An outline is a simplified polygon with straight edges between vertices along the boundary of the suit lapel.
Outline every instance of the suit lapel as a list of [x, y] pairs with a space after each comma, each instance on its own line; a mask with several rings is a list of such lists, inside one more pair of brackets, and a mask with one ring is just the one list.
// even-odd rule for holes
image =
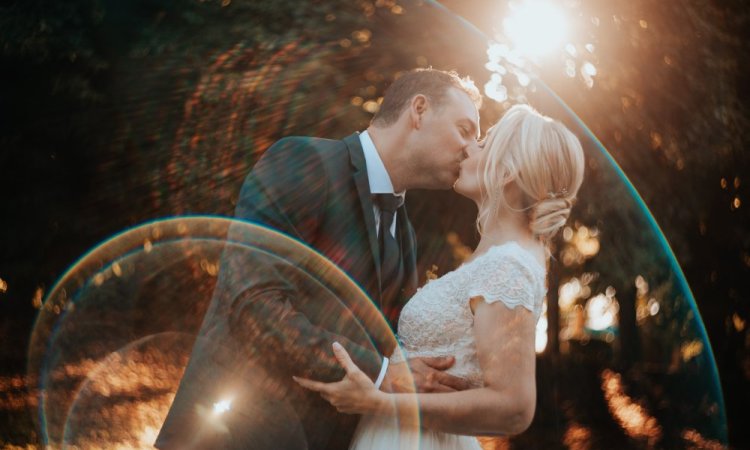
[[398, 223], [401, 247], [404, 266], [404, 274], [402, 294], [402, 299], [404, 302], [413, 294], [417, 287], [418, 281], [416, 266], [416, 245], [415, 234], [408, 217], [405, 205], [398, 210]]
[[378, 249], [377, 234], [373, 209], [372, 196], [370, 189], [363, 150], [357, 132], [343, 139], [349, 150], [351, 161], [354, 171], [353, 176], [358, 193], [364, 221], [366, 225], [370, 248], [370, 253], [372, 256], [377, 277], [378, 295], [377, 303], [379, 304], [382, 296], [382, 286], [379, 251]]

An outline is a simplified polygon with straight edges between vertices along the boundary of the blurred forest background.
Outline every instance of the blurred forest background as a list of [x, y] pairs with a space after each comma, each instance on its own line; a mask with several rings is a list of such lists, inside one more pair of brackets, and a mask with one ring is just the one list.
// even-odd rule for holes
[[[430, 2], [379, 0], [274, 1], [226, 0], [71, 0], [63, 2], [35, 0], [2, 4], [0, 14], [0, 338], [0, 445], [24, 445], [30, 437], [24, 372], [29, 335], [43, 297], [68, 266], [101, 241], [129, 227], [156, 218], [188, 213], [230, 215], [244, 175], [265, 149], [280, 136], [299, 134], [339, 138], [365, 128], [385, 88], [400, 71], [429, 65], [470, 75], [481, 89], [492, 80], [485, 39], [452, 12], [493, 38], [509, 8], [507, 2], [480, 0], [445, 0], [440, 7]], [[573, 51], [563, 49], [533, 70], [575, 112], [612, 155], [645, 201], [667, 238], [692, 290], [714, 351], [727, 411], [731, 447], [750, 448], [750, 431], [743, 420], [750, 397], [750, 204], [750, 95], [750, 7], [741, 0], [611, 0], [570, 0], [560, 3], [571, 13]], [[426, 270], [435, 262], [443, 273], [475, 238], [470, 221], [450, 222], [439, 196], [450, 196], [456, 215], [471, 216], [473, 207], [447, 193], [416, 193], [409, 197], [410, 212], [419, 229], [421, 264]], [[617, 226], [619, 198], [610, 190], [590, 189], [581, 195], [612, 208], [595, 210], [595, 223], [612, 231], [600, 234], [601, 247], [632, 249], [652, 242], [620, 239], [637, 234], [640, 219]], [[519, 76], [507, 82], [506, 101], [484, 100], [482, 129], [495, 121], [510, 103], [524, 99], [561, 120], [564, 111]], [[620, 309], [620, 337], [629, 343], [628, 322], [635, 328], [637, 303]], [[673, 447], [668, 442], [630, 436], [634, 448]], [[635, 297], [640, 286], [631, 280], [617, 285], [618, 298]], [[622, 368], [640, 357], [622, 344], [618, 352]], [[575, 448], [582, 434], [561, 437], [567, 448]], [[609, 279], [621, 279], [613, 259]], [[644, 249], [637, 258], [656, 258], [652, 250]], [[425, 223], [442, 216], [443, 224]], [[589, 62], [596, 70], [582, 69]]]

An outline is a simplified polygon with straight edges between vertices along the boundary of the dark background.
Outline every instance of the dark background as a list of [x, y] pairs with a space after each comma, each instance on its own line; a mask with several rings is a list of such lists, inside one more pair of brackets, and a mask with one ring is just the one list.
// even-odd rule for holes
[[[429, 64], [470, 74], [481, 88], [487, 80], [485, 48], [476, 35], [463, 47], [444, 20], [428, 2], [187, 1], [145, 0], [131, 2], [79, 0], [9, 2], [0, 7], [0, 251], [0, 298], [0, 372], [5, 376], [23, 373], [30, 331], [41, 299], [70, 264], [107, 237], [146, 220], [186, 213], [230, 214], [243, 176], [267, 145], [285, 134], [306, 134], [340, 137], [365, 127], [369, 119], [366, 102], [377, 99], [398, 70]], [[594, 85], [563, 75], [564, 55], [540, 65], [539, 75], [586, 123], [635, 185], [667, 237], [698, 304], [716, 358], [728, 413], [730, 444], [738, 449], [750, 446], [750, 433], [742, 420], [750, 395], [750, 245], [748, 203], [750, 124], [748, 111], [750, 11], [743, 1], [582, 1], [568, 5], [577, 15], [572, 40], [597, 46], [591, 58], [597, 69]], [[498, 31], [508, 5], [468, 0], [443, 3], [488, 35]], [[504, 106], [489, 102], [483, 113], [483, 129], [497, 117]], [[294, 70], [294, 84], [277, 74]], [[512, 100], [524, 96], [522, 87], [514, 86]], [[353, 94], [362, 101], [349, 103]]]

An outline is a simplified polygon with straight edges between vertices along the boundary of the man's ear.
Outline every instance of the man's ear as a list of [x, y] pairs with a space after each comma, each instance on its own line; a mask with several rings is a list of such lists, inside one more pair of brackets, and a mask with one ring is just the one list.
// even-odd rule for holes
[[419, 129], [421, 126], [422, 117], [424, 113], [428, 107], [428, 101], [426, 97], [421, 94], [416, 94], [412, 99], [410, 103], [410, 109], [409, 107], [411, 121], [415, 129]]

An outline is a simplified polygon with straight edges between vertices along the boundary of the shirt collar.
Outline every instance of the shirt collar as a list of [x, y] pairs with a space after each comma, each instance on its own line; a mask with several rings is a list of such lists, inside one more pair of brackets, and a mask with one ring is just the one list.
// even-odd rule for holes
[[363, 149], [371, 194], [377, 194], [388, 193], [403, 197], [405, 196], [405, 191], [395, 193], [390, 177], [376, 148], [368, 132], [364, 131], [358, 135]]

